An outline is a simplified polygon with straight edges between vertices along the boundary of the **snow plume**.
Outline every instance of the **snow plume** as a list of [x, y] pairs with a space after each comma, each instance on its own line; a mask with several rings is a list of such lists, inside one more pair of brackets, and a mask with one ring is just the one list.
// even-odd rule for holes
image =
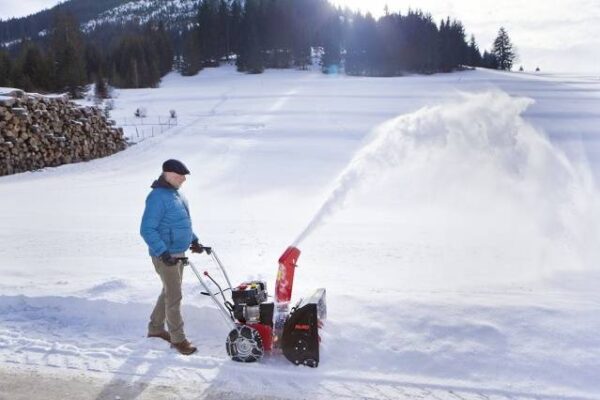
[[[592, 260], [589, 249], [596, 246], [577, 247], [600, 238], [597, 227], [599, 219], [597, 196], [589, 169], [575, 167], [561, 151], [555, 148], [543, 134], [520, 116], [534, 101], [526, 98], [514, 98], [499, 90], [475, 94], [462, 94], [460, 101], [424, 108], [388, 121], [373, 130], [366, 143], [356, 154], [337, 179], [330, 195], [307, 226], [293, 243], [297, 246], [334, 213], [343, 207], [351, 195], [369, 190], [374, 214], [378, 207], [393, 203], [392, 217], [409, 219], [413, 213], [419, 214], [419, 224], [427, 226], [426, 218], [435, 230], [454, 222], [452, 228], [445, 230], [455, 237], [457, 228], [463, 234], [464, 243], [481, 240], [482, 235], [497, 246], [499, 238], [507, 239], [507, 247], [513, 246], [517, 236], [529, 242], [519, 248], [520, 255], [535, 252], [541, 265], [552, 259], [558, 263], [573, 263], [572, 254]], [[569, 256], [563, 251], [556, 260], [558, 252], [547, 249], [570, 247]]]

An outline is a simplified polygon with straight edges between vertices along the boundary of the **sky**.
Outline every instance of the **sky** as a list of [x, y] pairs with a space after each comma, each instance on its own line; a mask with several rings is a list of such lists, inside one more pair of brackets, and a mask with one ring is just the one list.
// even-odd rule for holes
[[5, 19], [13, 17], [20, 17], [35, 13], [44, 9], [49, 8], [61, 2], [57, 0], [0, 0], [0, 19]]
[[[418, 8], [430, 13], [437, 22], [447, 16], [462, 21], [468, 35], [473, 34], [482, 51], [490, 48], [500, 26], [504, 26], [517, 49], [519, 56], [516, 68], [522, 65], [528, 72], [538, 67], [544, 72], [571, 72], [600, 74], [600, 23], [600, 0], [502, 0], [408, 0], [329, 0], [336, 4], [370, 12], [375, 16], [382, 15], [386, 3], [392, 13], [398, 11], [406, 13], [409, 8]], [[59, 0], [0, 0], [0, 19], [27, 15], [58, 4]]]

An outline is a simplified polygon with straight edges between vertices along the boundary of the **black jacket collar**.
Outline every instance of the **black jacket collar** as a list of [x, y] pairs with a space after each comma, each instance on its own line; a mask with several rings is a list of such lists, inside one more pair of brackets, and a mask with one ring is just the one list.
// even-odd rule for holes
[[166, 181], [166, 180], [162, 174], [159, 178], [152, 183], [151, 188], [155, 189], [156, 188], [162, 188], [166, 189], [177, 190], [177, 188], [176, 188]]

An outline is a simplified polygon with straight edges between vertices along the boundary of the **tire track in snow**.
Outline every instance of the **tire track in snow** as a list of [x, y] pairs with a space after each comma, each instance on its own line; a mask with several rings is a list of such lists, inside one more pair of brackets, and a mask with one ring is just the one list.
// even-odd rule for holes
[[196, 382], [208, 390], [219, 391], [225, 390], [234, 393], [263, 394], [293, 399], [300, 393], [302, 398], [309, 396], [316, 399], [387, 399], [488, 400], [528, 399], [555, 400], [559, 399], [586, 400], [586, 397], [573, 397], [514, 392], [488, 388], [449, 386], [438, 384], [415, 383], [400, 381], [391, 376], [370, 379], [361, 376], [361, 371], [350, 371], [345, 377], [315, 370], [315, 374], [308, 374], [304, 369], [299, 375], [293, 371], [281, 369], [279, 360], [269, 359], [263, 364], [247, 365], [234, 363], [223, 357], [196, 355], [188, 359], [155, 347], [163, 344], [144, 340], [130, 345], [128, 350], [123, 345], [115, 348], [95, 347], [94, 340], [89, 344], [92, 348], [81, 348], [69, 343], [52, 342], [29, 337], [15, 332], [4, 330], [0, 334], [0, 365], [9, 366], [50, 367], [56, 370], [65, 370], [112, 374], [116, 379], [145, 382], [155, 384], [173, 385], [173, 376], [179, 382]]

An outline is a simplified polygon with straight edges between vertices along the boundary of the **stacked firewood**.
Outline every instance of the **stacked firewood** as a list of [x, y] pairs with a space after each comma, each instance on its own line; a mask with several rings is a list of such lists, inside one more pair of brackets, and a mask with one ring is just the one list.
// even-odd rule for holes
[[99, 108], [80, 106], [68, 100], [67, 96], [46, 96], [31, 94], [18, 90], [0, 91], [0, 176], [93, 159], [110, 155], [122, 150], [127, 146], [122, 129], [114, 127], [112, 121], [108, 121]]

